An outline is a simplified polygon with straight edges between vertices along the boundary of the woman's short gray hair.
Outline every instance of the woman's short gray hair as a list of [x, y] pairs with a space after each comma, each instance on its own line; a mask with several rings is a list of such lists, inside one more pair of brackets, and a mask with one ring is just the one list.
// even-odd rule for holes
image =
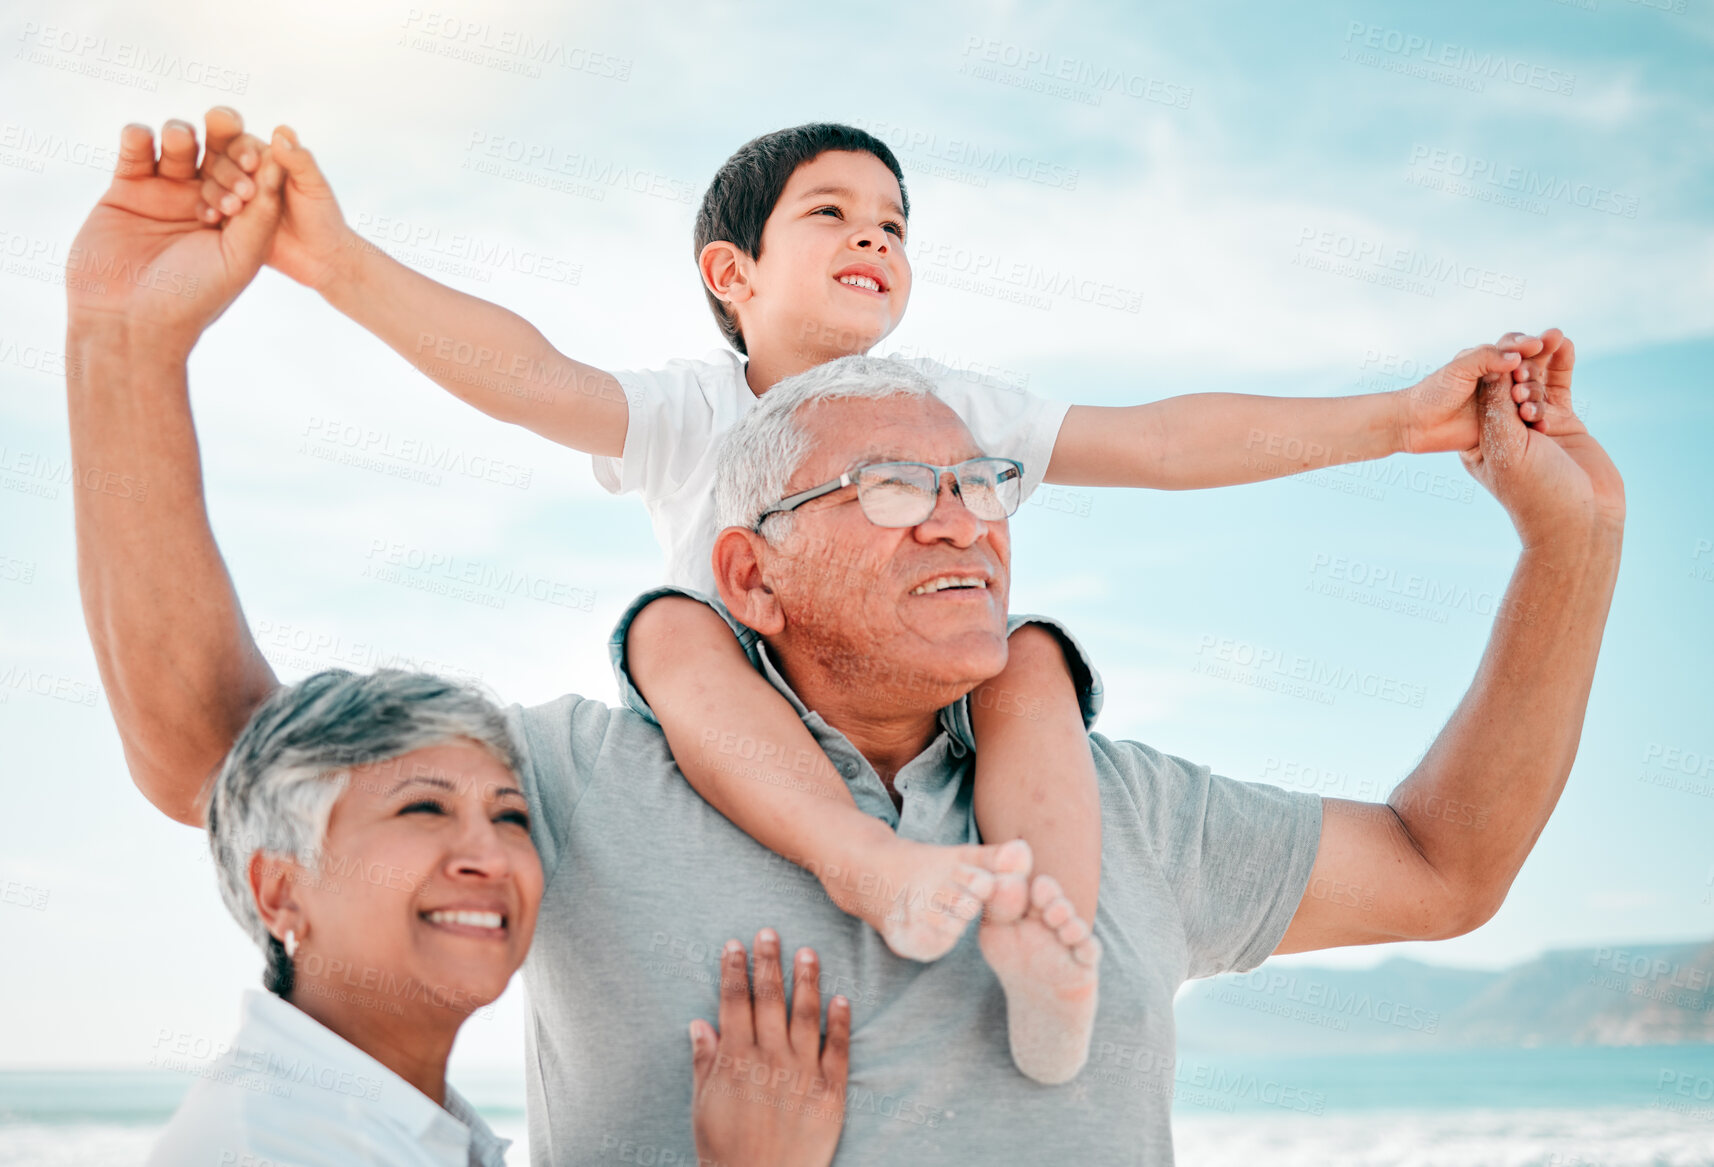
[[267, 932], [251, 892], [247, 870], [256, 852], [289, 857], [309, 868], [318, 863], [332, 807], [347, 784], [351, 768], [384, 761], [456, 739], [468, 739], [483, 747], [515, 774], [520, 768], [520, 754], [502, 710], [478, 688], [431, 674], [386, 668], [366, 675], [336, 669], [319, 672], [294, 685], [277, 689], [259, 706], [229, 752], [215, 780], [207, 814], [209, 839], [224, 904], [268, 956], [264, 985], [282, 997], [291, 991], [291, 965], [280, 942]]
[[[756, 406], [725, 433], [717, 455], [715, 490], [716, 517], [719, 527], [754, 527], [760, 513], [783, 497], [787, 483], [801, 466], [812, 448], [812, 440], [797, 420], [801, 410], [810, 404], [837, 399], [876, 399], [899, 395], [916, 398], [934, 395], [934, 383], [910, 364], [888, 359], [855, 355], [839, 358], [780, 381], [761, 396]], [[783, 536], [789, 534], [791, 515], [776, 519], [776, 530]]]

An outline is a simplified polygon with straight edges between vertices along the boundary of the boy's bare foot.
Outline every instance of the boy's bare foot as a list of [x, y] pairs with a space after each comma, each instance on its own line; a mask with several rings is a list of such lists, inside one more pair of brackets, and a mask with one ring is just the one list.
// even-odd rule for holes
[[898, 956], [924, 962], [936, 960], [950, 951], [999, 886], [998, 873], [1012, 873], [1009, 882], [1022, 883], [1020, 872], [1027, 873], [1030, 862], [1029, 846], [1020, 839], [1001, 845], [940, 846], [891, 837], [885, 846], [865, 857], [860, 867], [844, 868], [824, 867], [820, 878], [830, 897], [843, 910], [868, 922]]
[[982, 952], [999, 979], [1007, 998], [1010, 1046], [1016, 1067], [1025, 1075], [1044, 1084], [1057, 1085], [1075, 1078], [1087, 1059], [1097, 1003], [1101, 945], [1052, 877], [1038, 874], [1030, 884], [1028, 897], [1012, 892], [992, 896], [978, 937]]

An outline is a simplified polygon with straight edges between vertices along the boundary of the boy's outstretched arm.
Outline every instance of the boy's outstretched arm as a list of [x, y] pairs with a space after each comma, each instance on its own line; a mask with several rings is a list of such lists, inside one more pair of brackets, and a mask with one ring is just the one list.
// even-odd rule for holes
[[1220, 393], [1186, 395], [1128, 407], [1073, 406], [1065, 415], [1046, 475], [1048, 482], [1090, 486], [1132, 486], [1171, 490], [1216, 487], [1264, 480], [1332, 465], [1382, 458], [1400, 452], [1464, 451], [1477, 445], [1475, 387], [1483, 377], [1513, 374], [1543, 350], [1541, 339], [1511, 332], [1498, 343], [1467, 350], [1417, 384], [1397, 392], [1332, 398], [1289, 398]]
[[[610, 374], [562, 355], [535, 327], [510, 310], [445, 286], [395, 260], [347, 226], [330, 187], [313, 158], [289, 127], [278, 127], [269, 146], [286, 174], [283, 213], [267, 263], [322, 295], [334, 307], [385, 342], [420, 371], [460, 399], [495, 418], [528, 428], [552, 441], [596, 455], [621, 456], [629, 417], [622, 386]], [[201, 171], [204, 221], [214, 222], [238, 209], [255, 191], [251, 178], [264, 143], [243, 131], [238, 113], [218, 106], [206, 115], [210, 148]]]

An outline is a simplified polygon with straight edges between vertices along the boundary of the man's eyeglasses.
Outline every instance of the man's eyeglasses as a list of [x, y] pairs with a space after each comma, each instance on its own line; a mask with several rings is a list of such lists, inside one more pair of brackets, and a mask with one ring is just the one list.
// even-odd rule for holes
[[953, 492], [978, 519], [994, 522], [1014, 515], [1021, 501], [1023, 464], [1011, 458], [979, 457], [948, 467], [908, 461], [893, 461], [868, 464], [842, 474], [839, 478], [788, 496], [761, 513], [752, 529], [759, 532], [762, 522], [771, 515], [789, 512], [815, 499], [855, 484], [858, 500], [865, 516], [877, 526], [895, 528], [915, 526], [929, 519], [936, 506], [942, 473], [954, 475]]

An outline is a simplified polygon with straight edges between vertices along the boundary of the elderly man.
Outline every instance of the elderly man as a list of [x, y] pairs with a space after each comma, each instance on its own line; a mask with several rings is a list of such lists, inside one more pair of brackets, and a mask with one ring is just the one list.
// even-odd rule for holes
[[[679, 776], [660, 730], [635, 713], [574, 696], [510, 714], [526, 749], [522, 777], [548, 882], [530, 961], [529, 1102], [533, 1162], [693, 1163], [682, 1025], [713, 1008], [723, 941], [767, 924], [822, 954], [825, 988], [853, 1000], [852, 1073], [841, 1156], [846, 1162], [1170, 1162], [1174, 993], [1187, 978], [1252, 967], [1271, 953], [1465, 933], [1493, 915], [1551, 812], [1572, 764], [1617, 567], [1623, 521], [1623, 483], [1570, 411], [1571, 346], [1564, 342], [1547, 371], [1549, 424], [1528, 430], [1504, 387], [1484, 388], [1482, 442], [1465, 463], [1510, 513], [1524, 546], [1472, 689], [1421, 762], [1384, 805], [1328, 800], [1230, 780], [1137, 743], [1090, 737], [1100, 782], [1104, 831], [1099, 937], [1106, 953], [1093, 1060], [1074, 1084], [1048, 1089], [1019, 1076], [1007, 1055], [1002, 988], [970, 939], [928, 966], [892, 957], [875, 933], [833, 907], [812, 875], [766, 851], [704, 803]], [[77, 492], [78, 547], [85, 613], [135, 782], [161, 810], [199, 824], [208, 777], [276, 678], [251, 640], [205, 516], [184, 360], [202, 331], [255, 274], [280, 209], [272, 162], [257, 175], [263, 192], [222, 230], [198, 224], [195, 132], [181, 122], [166, 129], [159, 159], [147, 129], [126, 128], [117, 179], [80, 234], [73, 255], [196, 280], [197, 296], [170, 295], [171, 280], [69, 281], [69, 412], [79, 473], [132, 474], [152, 484], [147, 507], [93, 489]], [[743, 457], [722, 467], [722, 493], [739, 523], [721, 534], [714, 557], [722, 600], [749, 637], [755, 660], [846, 775], [859, 806], [911, 837], [938, 843], [974, 842], [967, 721], [956, 699], [1001, 668], [1006, 654], [1007, 525], [971, 513], [944, 472], [922, 522], [904, 529], [871, 524], [850, 486], [809, 501], [771, 542], [745, 524], [778, 498], [825, 484], [864, 459], [910, 459], [948, 468], [982, 453], [958, 418], [930, 394], [870, 392], [885, 366], [861, 364], [775, 389], [754, 413], [801, 433], [807, 452], [772, 485]], [[1031, 920], [1010, 912], [983, 922], [980, 948], [1028, 947]], [[989, 581], [987, 591], [934, 599], [910, 594], [923, 579], [947, 570]], [[1471, 802], [1490, 809], [1481, 830], [1438, 809]]]

